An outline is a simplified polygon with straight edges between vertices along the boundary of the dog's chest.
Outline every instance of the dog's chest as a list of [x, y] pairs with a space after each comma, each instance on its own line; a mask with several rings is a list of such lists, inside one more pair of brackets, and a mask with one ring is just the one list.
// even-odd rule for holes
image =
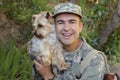
[[31, 43], [31, 50], [36, 52], [40, 52], [40, 53], [50, 49], [51, 47], [51, 46], [55, 44], [56, 40], [55, 36], [50, 36], [44, 39], [40, 39], [35, 37], [32, 38]]
[[31, 50], [37, 52], [42, 52], [43, 49], [44, 51], [44, 41], [37, 38], [33, 37], [31, 41]]

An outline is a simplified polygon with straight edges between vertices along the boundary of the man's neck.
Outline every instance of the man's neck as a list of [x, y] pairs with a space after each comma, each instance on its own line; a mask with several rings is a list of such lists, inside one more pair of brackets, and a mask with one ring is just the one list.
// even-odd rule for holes
[[63, 47], [66, 51], [71, 52], [75, 50], [81, 45], [82, 42], [79, 38], [76, 42], [70, 45], [64, 45], [64, 47]]

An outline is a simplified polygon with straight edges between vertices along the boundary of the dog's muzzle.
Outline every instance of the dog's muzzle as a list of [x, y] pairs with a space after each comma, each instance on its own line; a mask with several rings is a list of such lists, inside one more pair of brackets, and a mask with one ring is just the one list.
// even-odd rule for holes
[[44, 38], [43, 37], [42, 35], [38, 35], [36, 31], [35, 30], [34, 35], [40, 39]]

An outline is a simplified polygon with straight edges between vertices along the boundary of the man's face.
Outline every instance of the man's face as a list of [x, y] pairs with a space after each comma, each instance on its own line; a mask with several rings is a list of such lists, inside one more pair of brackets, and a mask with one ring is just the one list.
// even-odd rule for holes
[[80, 17], [74, 14], [66, 13], [62, 14], [60, 14], [56, 16], [55, 21], [56, 29], [59, 40], [64, 44], [62, 45], [71, 45], [77, 42], [78, 42], [79, 38], [79, 34], [82, 30], [83, 24], [82, 26], [82, 22], [80, 22]]

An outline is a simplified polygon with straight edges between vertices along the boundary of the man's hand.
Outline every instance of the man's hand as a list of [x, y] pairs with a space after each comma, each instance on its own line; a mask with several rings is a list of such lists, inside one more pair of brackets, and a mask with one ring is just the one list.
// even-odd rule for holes
[[51, 80], [54, 76], [52, 72], [51, 71], [51, 67], [49, 63], [48, 65], [47, 61], [45, 64], [39, 56], [37, 56], [37, 61], [35, 60], [33, 61], [35, 65], [35, 67], [38, 72], [44, 79], [45, 80]]

